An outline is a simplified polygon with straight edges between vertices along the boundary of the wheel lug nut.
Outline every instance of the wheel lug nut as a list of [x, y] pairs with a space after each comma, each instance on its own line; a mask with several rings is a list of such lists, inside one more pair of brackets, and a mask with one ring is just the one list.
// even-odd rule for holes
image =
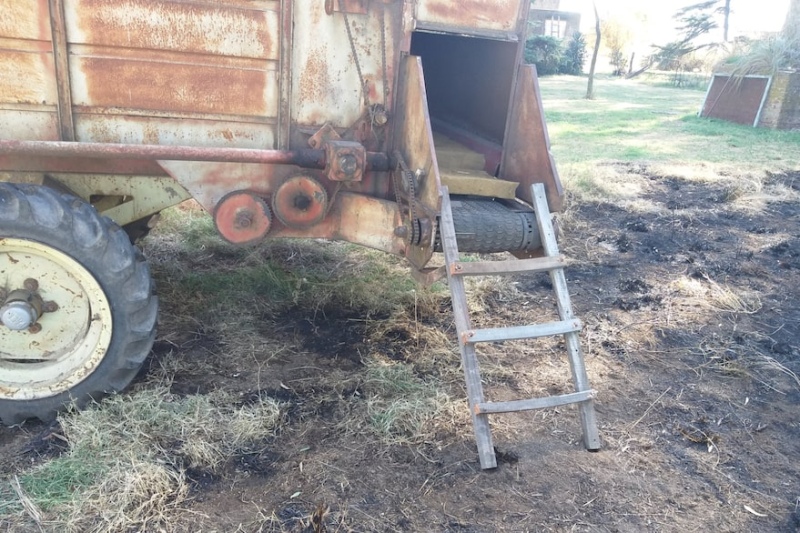
[[42, 307], [42, 311], [46, 313], [51, 313], [56, 312], [59, 308], [59, 306], [56, 302], [52, 301], [47, 301], [46, 303], [45, 301]]
[[34, 324], [28, 328], [28, 332], [32, 334], [36, 334], [40, 332], [42, 328], [41, 324], [37, 323]]
[[34, 291], [38, 290], [39, 285], [37, 280], [32, 278], [29, 278], [24, 281], [23, 285], [26, 290], [30, 291]]

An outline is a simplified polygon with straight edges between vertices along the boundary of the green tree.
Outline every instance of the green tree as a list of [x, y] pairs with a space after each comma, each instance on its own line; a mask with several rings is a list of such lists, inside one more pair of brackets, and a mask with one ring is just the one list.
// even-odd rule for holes
[[605, 20], [601, 23], [603, 39], [603, 45], [608, 49], [609, 55], [609, 62], [615, 69], [615, 74], [619, 75], [623, 74], [627, 63], [627, 50], [633, 40], [633, 33], [630, 27], [618, 18], [611, 18]]
[[560, 40], [550, 36], [543, 36], [539, 35], [530, 38], [526, 41], [524, 54], [526, 63], [536, 64], [538, 75], [547, 75], [558, 74], [560, 70], [560, 66], [563, 59], [563, 48]]
[[675, 17], [680, 25], [676, 28], [681, 34], [680, 38], [663, 46], [655, 46], [656, 52], [651, 59], [652, 63], [657, 63], [662, 69], [678, 70], [682, 68], [684, 60], [696, 51], [717, 46], [717, 42], [699, 39], [718, 27], [716, 16], [719, 12], [719, 0], [709, 0], [682, 8], [676, 13]]
[[787, 40], [795, 42], [800, 42], [800, 0], [791, 0], [789, 8], [782, 31], [782, 34]]
[[579, 75], [583, 73], [583, 68], [586, 57], [586, 41], [584, 35], [579, 32], [575, 32], [568, 43], [563, 55], [562, 62], [560, 68], [560, 72], [564, 74]]

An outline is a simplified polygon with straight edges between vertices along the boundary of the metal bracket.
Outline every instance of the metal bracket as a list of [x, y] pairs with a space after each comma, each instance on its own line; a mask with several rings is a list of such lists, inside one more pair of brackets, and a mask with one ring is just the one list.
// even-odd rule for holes
[[324, 145], [326, 156], [326, 165], [325, 174], [328, 179], [339, 182], [346, 181], [361, 181], [363, 177], [366, 166], [366, 150], [364, 146], [358, 142], [335, 140], [328, 140]]

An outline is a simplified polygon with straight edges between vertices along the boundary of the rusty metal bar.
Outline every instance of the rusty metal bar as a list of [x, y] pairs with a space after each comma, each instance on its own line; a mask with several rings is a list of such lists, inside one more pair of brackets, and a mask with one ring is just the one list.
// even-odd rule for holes
[[67, 46], [66, 25], [64, 14], [63, 0], [49, 0], [49, 5], [53, 52], [55, 68], [58, 106], [57, 110], [58, 114], [60, 137], [61, 141], [75, 141], [75, 136], [69, 67]]
[[[292, 150], [271, 150], [155, 145], [134, 145], [130, 144], [36, 141], [0, 140], [0, 155], [14, 155], [48, 157], [69, 156], [73, 157], [142, 160], [202, 161], [295, 165], [305, 168], [322, 169], [326, 167], [325, 151], [312, 149]], [[368, 151], [367, 156], [367, 170], [384, 171], [389, 170], [389, 160], [386, 154]]]
[[292, 120], [291, 113], [292, 83], [292, 70], [293, 59], [292, 54], [293, 38], [293, 0], [282, 0], [281, 4], [280, 67], [280, 99], [278, 117], [278, 148], [284, 149], [289, 147], [291, 140], [291, 132]]

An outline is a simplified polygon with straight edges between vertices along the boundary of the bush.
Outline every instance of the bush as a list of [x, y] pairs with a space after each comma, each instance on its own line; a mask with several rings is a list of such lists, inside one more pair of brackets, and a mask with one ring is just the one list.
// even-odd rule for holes
[[535, 64], [539, 75], [550, 75], [559, 73], [563, 55], [563, 48], [560, 40], [549, 36], [535, 36], [527, 40], [525, 47], [525, 62]]
[[586, 56], [586, 41], [584, 35], [579, 32], [575, 32], [567, 45], [564, 55], [560, 71], [565, 74], [578, 75], [582, 74]]
[[531, 64], [536, 64], [538, 75], [568, 74], [577, 75], [582, 74], [586, 53], [586, 45], [585, 38], [580, 32], [576, 32], [565, 46], [561, 40], [548, 36], [535, 36], [527, 40], [525, 47], [525, 62]]

